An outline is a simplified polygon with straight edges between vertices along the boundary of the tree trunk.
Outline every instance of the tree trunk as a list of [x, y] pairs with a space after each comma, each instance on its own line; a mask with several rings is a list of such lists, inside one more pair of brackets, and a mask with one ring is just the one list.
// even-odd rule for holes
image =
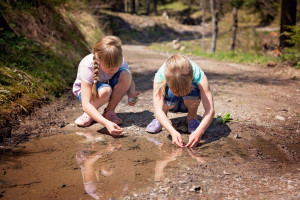
[[201, 21], [202, 25], [202, 35], [201, 46], [203, 51], [205, 51], [205, 22], [206, 6], [206, 0], [201, 0], [202, 14], [202, 23]]
[[288, 36], [283, 33], [286, 32], [291, 32], [291, 30], [284, 26], [288, 25], [292, 26], [296, 24], [296, 16], [297, 0], [282, 0], [281, 11], [281, 15], [280, 34], [280, 45], [278, 45], [282, 48], [287, 47], [291, 47], [292, 45], [293, 44], [289, 44], [286, 40], [290, 38]]
[[232, 52], [235, 48], [235, 44], [237, 31], [238, 25], [238, 9], [235, 7], [233, 7], [232, 16], [233, 14], [233, 23], [232, 28], [231, 43], [230, 49]]
[[135, 2], [136, 4], [135, 0], [131, 0], [131, 5], [132, 7], [131, 12], [132, 14], [136, 13], [136, 6]]
[[215, 0], [210, 0], [210, 6], [212, 17], [212, 33], [211, 48], [210, 52], [213, 53], [215, 52], [216, 48], [216, 43], [218, 32], [218, 22], [217, 15], [215, 11]]
[[157, 0], [154, 0], [154, 10], [156, 16], [157, 14]]
[[138, 14], [139, 4], [139, 0], [135, 0], [135, 13]]
[[147, 15], [151, 14], [150, 13], [150, 6], [151, 0], [147, 0]]
[[124, 9], [125, 13], [128, 13], [128, 0], [124, 0]]

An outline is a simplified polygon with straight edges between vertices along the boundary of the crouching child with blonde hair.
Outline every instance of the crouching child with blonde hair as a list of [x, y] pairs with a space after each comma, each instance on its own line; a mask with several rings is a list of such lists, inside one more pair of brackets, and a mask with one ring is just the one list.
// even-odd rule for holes
[[[135, 84], [132, 78], [132, 76], [127, 63], [123, 57], [121, 45], [122, 43], [118, 37], [114, 36], [107, 36], [100, 39], [94, 46], [91, 54], [84, 57], [79, 64], [77, 76], [73, 86], [73, 93], [81, 102], [84, 113], [76, 119], [75, 123], [79, 126], [85, 127], [90, 125], [94, 121], [98, 122], [106, 127], [110, 134], [115, 135], [120, 135], [124, 130], [118, 126], [122, 123], [122, 120], [116, 115], [115, 110], [117, 106], [124, 96], [127, 94], [128, 98], [128, 104], [134, 106], [138, 99], [140, 93], [135, 91]], [[109, 102], [102, 115], [98, 111], [99, 108]]]
[[[162, 65], [155, 75], [153, 89], [153, 98], [156, 118], [146, 128], [147, 132], [152, 133], [157, 133], [164, 127], [172, 137], [172, 143], [179, 147], [196, 147], [202, 136], [210, 124], [214, 116], [214, 109], [212, 93], [211, 93], [207, 78], [201, 68], [195, 63], [184, 56], [180, 55], [173, 55]], [[188, 143], [184, 145], [180, 134], [172, 125], [168, 119], [167, 116], [168, 111], [179, 112], [187, 112], [188, 131], [190, 134]], [[200, 124], [197, 118], [197, 110], [201, 99], [205, 111]]]

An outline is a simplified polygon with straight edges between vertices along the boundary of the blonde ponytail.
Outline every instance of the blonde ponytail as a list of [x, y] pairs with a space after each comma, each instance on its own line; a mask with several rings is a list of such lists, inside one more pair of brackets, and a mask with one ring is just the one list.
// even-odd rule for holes
[[92, 92], [93, 96], [97, 96], [97, 86], [96, 86], [99, 80], [99, 76], [100, 64], [104, 66], [106, 67], [104, 68], [112, 68], [119, 67], [122, 65], [123, 61], [122, 48], [121, 49], [122, 42], [118, 37], [114, 36], [106, 36], [102, 38], [94, 45], [92, 52], [94, 55], [93, 59], [94, 71], [94, 77], [93, 81]]
[[94, 76], [92, 88], [92, 94], [93, 96], [97, 96], [97, 84], [99, 80], [99, 75], [98, 77], [99, 69], [99, 65], [96, 60], [94, 55], [93, 59], [94, 71]]
[[165, 79], [163, 82], [159, 83], [158, 87], [155, 89], [155, 95], [158, 95], [159, 97], [163, 97], [167, 94], [165, 92], [167, 83]]

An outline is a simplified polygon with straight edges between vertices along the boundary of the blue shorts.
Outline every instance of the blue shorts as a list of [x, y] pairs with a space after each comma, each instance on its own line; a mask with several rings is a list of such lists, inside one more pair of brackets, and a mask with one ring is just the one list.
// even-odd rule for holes
[[200, 91], [198, 87], [195, 83], [192, 83], [192, 91], [188, 94], [184, 96], [180, 97], [181, 96], [175, 96], [171, 91], [168, 86], [167, 84], [166, 89], [166, 94], [164, 99], [165, 103], [169, 106], [171, 106], [176, 105], [169, 111], [176, 112], [180, 112], [187, 113], [188, 111], [188, 110], [184, 103], [184, 100], [200, 100]]
[[[129, 71], [129, 70], [124, 68], [120, 68], [113, 76], [108, 82], [98, 82], [96, 85], [97, 90], [98, 92], [101, 88], [106, 87], [111, 87], [113, 89], [114, 87], [118, 82], [121, 72], [125, 70]], [[81, 103], [82, 98], [81, 100], [81, 92], [79, 92], [78, 98]]]

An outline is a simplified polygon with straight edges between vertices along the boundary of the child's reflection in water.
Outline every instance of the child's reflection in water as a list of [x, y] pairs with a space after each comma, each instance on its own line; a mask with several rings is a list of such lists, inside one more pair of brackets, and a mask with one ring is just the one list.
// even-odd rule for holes
[[[100, 198], [98, 190], [96, 184], [100, 179], [98, 171], [100, 171], [103, 176], [108, 176], [112, 175], [113, 171], [106, 170], [102, 165], [100, 170], [96, 169], [96, 167], [95, 163], [101, 158], [106, 155], [118, 150], [122, 146], [119, 144], [107, 144], [105, 148], [98, 149], [99, 145], [95, 146], [95, 143], [102, 140], [98, 137], [94, 138], [92, 134], [79, 132], [78, 134], [86, 137], [87, 141], [84, 141], [88, 143], [88, 148], [85, 150], [77, 152], [76, 159], [81, 170], [84, 186], [85, 192], [95, 199], [99, 199]], [[171, 153], [169, 148], [163, 148], [163, 143], [156, 139], [152, 138], [147, 138], [147, 140], [154, 143], [158, 148], [160, 153], [160, 159], [156, 161], [155, 170], [155, 181], [157, 185], [158, 183], [164, 179], [164, 169], [168, 164], [169, 162], [174, 161], [179, 157], [182, 156], [184, 149], [186, 149], [191, 157], [195, 159], [199, 162], [203, 163], [205, 162], [197, 153], [194, 149], [189, 148], [172, 148]], [[122, 192], [127, 191], [129, 185], [125, 185]]]
[[[164, 173], [163, 171], [164, 169], [170, 161], [174, 161], [175, 160], [180, 156], [182, 155], [182, 148], [178, 148], [174, 149], [173, 147], [172, 152], [173, 153], [167, 154], [164, 151], [162, 156], [160, 156], [164, 159], [158, 160], [156, 161], [155, 170], [155, 181], [157, 182], [162, 181], [162, 180], [164, 177]], [[160, 149], [161, 151], [161, 147], [159, 147]]]
[[[98, 179], [99, 181], [99, 174], [95, 168], [95, 164], [97, 160], [106, 155], [118, 150], [121, 146], [120, 144], [115, 145], [109, 144], [103, 149], [97, 150], [95, 151], [93, 146], [95, 141], [93, 141], [93, 136], [89, 133], [83, 133], [81, 132], [76, 134], [81, 135], [82, 135], [86, 137], [86, 139], [90, 142], [92, 142], [92, 146], [89, 150], [85, 151], [81, 151], [77, 152], [76, 157], [77, 162], [80, 167], [82, 175], [84, 186], [85, 191], [91, 196], [96, 199], [99, 199], [99, 195], [97, 191], [97, 187], [96, 184]], [[106, 170], [102, 167], [101, 168], [101, 174], [105, 176], [109, 176], [114, 172]], [[87, 152], [91, 152], [90, 154]]]
[[203, 163], [205, 162], [204, 159], [197, 154], [196, 150], [195, 150], [191, 148], [172, 148], [171, 152], [170, 154], [168, 150], [165, 150], [161, 147], [163, 147], [163, 142], [162, 144], [159, 140], [152, 138], [147, 138], [148, 141], [152, 142], [157, 146], [158, 146], [160, 153], [160, 157], [161, 159], [156, 161], [155, 170], [155, 182], [157, 182], [157, 183], [163, 180], [164, 178], [164, 173], [163, 171], [169, 162], [174, 161], [179, 157], [182, 156], [184, 149], [187, 149], [188, 152], [191, 157], [192, 158], [196, 159], [198, 162]]

